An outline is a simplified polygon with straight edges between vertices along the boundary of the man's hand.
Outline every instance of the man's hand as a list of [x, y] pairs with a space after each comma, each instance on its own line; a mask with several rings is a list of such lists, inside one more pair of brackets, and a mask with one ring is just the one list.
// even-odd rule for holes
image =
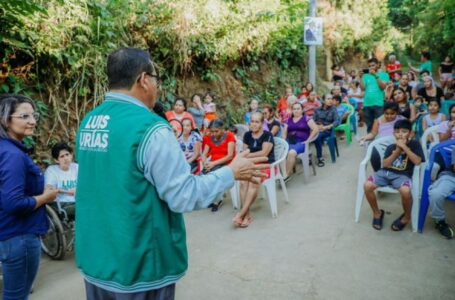
[[375, 68], [369, 68], [369, 74], [370, 74], [374, 76], [375, 76], [377, 72]]
[[267, 157], [263, 157], [247, 158], [247, 157], [250, 152], [249, 150], [246, 150], [237, 155], [234, 159], [229, 165], [232, 170], [234, 174], [234, 178], [237, 180], [249, 181], [258, 184], [261, 182], [261, 178], [267, 175], [262, 173], [259, 171], [270, 167], [270, 164], [264, 164], [268, 159]]
[[215, 164], [214, 163], [210, 161], [206, 161], [204, 165], [204, 169], [207, 171], [209, 171], [214, 168]]

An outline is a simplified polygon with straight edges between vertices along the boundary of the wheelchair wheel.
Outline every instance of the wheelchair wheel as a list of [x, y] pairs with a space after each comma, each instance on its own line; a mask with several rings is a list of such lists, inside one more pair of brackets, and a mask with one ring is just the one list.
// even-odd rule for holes
[[49, 221], [49, 229], [45, 236], [41, 236], [41, 246], [44, 253], [48, 255], [52, 259], [57, 260], [61, 260], [64, 258], [66, 251], [66, 239], [64, 230], [61, 222], [56, 212], [50, 206], [46, 205], [46, 214]]

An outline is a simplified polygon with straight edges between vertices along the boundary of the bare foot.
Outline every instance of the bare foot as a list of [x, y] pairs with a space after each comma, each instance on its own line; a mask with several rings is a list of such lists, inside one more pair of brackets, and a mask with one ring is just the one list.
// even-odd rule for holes
[[252, 222], [252, 217], [248, 215], [249, 216], [245, 216], [242, 223], [241, 223], [240, 227], [245, 228], [249, 226]]
[[233, 219], [232, 221], [233, 223], [236, 227], [240, 227], [242, 225], [243, 221], [243, 219], [241, 215], [239, 214], [241, 213], [237, 213]]

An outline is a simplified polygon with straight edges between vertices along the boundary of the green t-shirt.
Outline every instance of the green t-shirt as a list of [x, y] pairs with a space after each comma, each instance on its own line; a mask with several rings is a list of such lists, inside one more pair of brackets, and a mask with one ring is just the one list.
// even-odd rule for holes
[[421, 72], [425, 70], [427, 70], [430, 74], [431, 76], [432, 70], [432, 62], [429, 60], [425, 62], [420, 65], [418, 69], [420, 73]]
[[[374, 76], [370, 74], [365, 74], [362, 76], [362, 80], [365, 87], [364, 101], [363, 104], [364, 107], [375, 106], [384, 106], [384, 91], [379, 86]], [[377, 74], [377, 75], [382, 82], [388, 83], [390, 79], [389, 74], [385, 72], [381, 72]]]

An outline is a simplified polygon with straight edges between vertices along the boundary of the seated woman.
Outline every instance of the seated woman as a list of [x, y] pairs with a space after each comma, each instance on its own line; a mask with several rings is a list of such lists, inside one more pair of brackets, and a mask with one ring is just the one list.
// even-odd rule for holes
[[288, 141], [289, 147], [289, 151], [286, 162], [287, 177], [290, 177], [292, 175], [293, 169], [297, 155], [303, 153], [309, 146], [309, 141], [313, 140], [317, 136], [318, 132], [318, 128], [315, 122], [311, 119], [306, 116], [303, 112], [303, 107], [301, 103], [295, 103], [292, 107], [292, 114], [283, 130], [282, 138]]
[[285, 110], [280, 110], [279, 113], [280, 122], [283, 124], [286, 123], [291, 116], [292, 114], [292, 108], [293, 104], [297, 102], [297, 97], [293, 95], [292, 95], [287, 98], [287, 105]]
[[[181, 98], [177, 98], [174, 102], [173, 110], [171, 111], [166, 112], [166, 117], [168, 121], [172, 124], [171, 120], [178, 120], [180, 123], [183, 119], [187, 119], [191, 120], [193, 128], [196, 128], [196, 125], [192, 115], [186, 111], [187, 107], [187, 104], [185, 99]], [[179, 136], [181, 133], [181, 129], [180, 127], [176, 129], [180, 132], [177, 132]]]
[[[246, 132], [243, 139], [243, 146], [244, 150], [250, 149], [249, 157], [268, 157], [268, 163], [272, 163], [275, 161], [274, 152], [274, 140], [271, 133], [263, 130], [263, 123], [264, 119], [261, 113], [257, 112], [251, 115], [250, 124], [250, 131]], [[240, 181], [240, 198], [242, 202], [242, 208], [240, 212], [236, 214], [233, 220], [234, 225], [245, 228], [251, 224], [252, 220], [250, 213], [250, 208], [256, 198], [261, 184], [258, 184], [246, 181]], [[264, 180], [271, 177], [270, 169], [266, 169], [262, 171], [268, 176], [265, 178], [261, 178]]]
[[280, 122], [274, 117], [274, 111], [272, 106], [270, 105], [264, 105], [263, 108], [264, 124], [263, 126], [265, 131], [267, 131], [271, 133], [273, 137], [277, 136], [280, 136], [280, 132], [281, 126]]
[[302, 102], [305, 115], [311, 118], [313, 117], [314, 113], [314, 112], [317, 108], [321, 107], [321, 102], [318, 100], [318, 96], [316, 92], [314, 91], [312, 91], [309, 95], [306, 101]]
[[204, 119], [205, 115], [205, 111], [203, 107], [201, 102], [202, 96], [199, 94], [194, 94], [191, 98], [191, 107], [189, 107], [187, 111], [192, 115], [196, 125], [197, 130], [202, 130], [203, 128]]
[[201, 144], [202, 138], [200, 134], [192, 127], [192, 123], [190, 119], [182, 119], [182, 135], [178, 139], [178, 141], [187, 161], [191, 168], [191, 171], [194, 175], [198, 170], [198, 160], [200, 156], [201, 152]]
[[75, 205], [75, 196], [77, 183], [78, 169], [78, 164], [73, 162], [72, 149], [65, 143], [58, 143], [52, 147], [51, 154], [56, 164], [48, 167], [45, 172], [45, 185], [59, 190], [56, 200], [66, 212], [69, 218], [74, 219]]
[[[203, 167], [202, 173], [206, 174], [230, 163], [235, 156], [235, 146], [236, 140], [234, 134], [225, 130], [223, 121], [216, 119], [211, 121], [208, 127], [210, 133], [203, 137], [202, 147], [203, 151], [201, 159], [202, 159]], [[222, 199], [211, 205], [212, 211], [215, 213], [222, 204]]]
[[442, 122], [440, 125], [438, 132], [440, 139], [441, 142], [444, 141], [451, 139], [455, 139], [455, 104], [450, 106], [449, 111], [449, 120]]
[[[325, 164], [325, 163], [322, 157], [322, 147], [325, 139], [331, 136], [333, 128], [339, 125], [339, 119], [336, 107], [334, 106], [334, 102], [332, 97], [327, 97], [324, 102], [324, 105], [316, 110], [314, 116], [314, 121], [317, 125], [319, 130], [319, 134], [315, 142], [316, 149], [318, 162], [317, 165], [322, 168]], [[340, 96], [335, 96], [338, 98]]]
[[408, 100], [406, 91], [403, 88], [399, 87], [393, 91], [392, 98], [395, 103], [398, 104], [398, 114], [409, 120], [410, 120], [412, 124], [416, 119], [416, 110], [414, 105], [409, 103]]
[[443, 90], [439, 87], [435, 85], [433, 78], [430, 76], [426, 76], [424, 77], [423, 78], [423, 87], [420, 88], [417, 92], [417, 94], [423, 97], [426, 101], [427, 102], [432, 98], [436, 98], [442, 101], [444, 100], [444, 94]]

